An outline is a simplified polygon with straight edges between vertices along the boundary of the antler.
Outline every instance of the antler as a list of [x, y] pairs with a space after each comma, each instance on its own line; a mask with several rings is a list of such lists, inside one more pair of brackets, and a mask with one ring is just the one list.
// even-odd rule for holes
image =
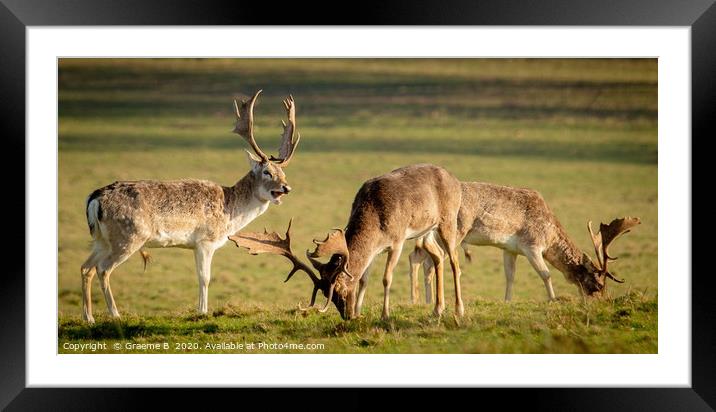
[[625, 282], [616, 278], [608, 272], [607, 267], [609, 261], [619, 259], [609, 255], [608, 248], [615, 239], [624, 234], [629, 232], [631, 228], [641, 223], [640, 219], [636, 217], [626, 217], [624, 218], [615, 219], [607, 225], [600, 223], [600, 227], [599, 232], [595, 235], [592, 230], [591, 225], [591, 221], [588, 222], [588, 229], [591, 235], [601, 272], [610, 278], [620, 283]]
[[603, 246], [603, 252], [605, 260], [605, 264], [609, 260], [616, 260], [616, 257], [611, 257], [608, 252], [608, 247], [615, 239], [624, 234], [629, 232], [631, 228], [640, 224], [641, 222], [639, 218], [626, 217], [628, 218], [615, 219], [608, 225], [600, 224], [600, 232], [602, 236]]
[[343, 229], [333, 228], [334, 232], [327, 235], [326, 239], [322, 241], [313, 239], [314, 244], [316, 244], [316, 249], [310, 255], [306, 255], [310, 258], [327, 257], [336, 254], [342, 256], [340, 271], [344, 273], [352, 279], [353, 279], [353, 275], [348, 272], [346, 268], [348, 263], [349, 253]]
[[300, 134], [296, 133], [295, 107], [295, 103], [291, 95], [283, 101], [287, 114], [287, 123], [282, 121], [283, 127], [282, 141], [279, 147], [279, 157], [267, 156], [260, 148], [256, 142], [253, 133], [253, 109], [258, 97], [262, 90], [258, 90], [250, 100], [246, 101], [242, 101], [240, 105], [234, 99], [234, 106], [237, 120], [234, 132], [242, 136], [250, 145], [256, 154], [264, 161], [271, 160], [281, 167], [286, 167], [290, 160], [300, 139]]
[[282, 121], [283, 129], [282, 140], [279, 149], [279, 159], [272, 156], [270, 160], [275, 162], [281, 167], [286, 167], [292, 157], [300, 139], [300, 133], [294, 133], [296, 128], [295, 111], [295, 103], [291, 94], [283, 102], [287, 115], [287, 123]]
[[[291, 252], [290, 241], [290, 231], [292, 222], [292, 218], [289, 222], [284, 240], [276, 232], [268, 233], [265, 229], [263, 233], [251, 232], [242, 234], [238, 233], [229, 237], [237, 246], [246, 248], [250, 254], [255, 255], [262, 253], [268, 253], [280, 255], [289, 259], [294, 265], [284, 282], [287, 282], [298, 270], [302, 270], [309, 275], [314, 284], [310, 304], [307, 308], [302, 308], [299, 302], [299, 310], [306, 311], [314, 307], [317, 293], [320, 288], [321, 281], [310, 268], [299, 259]], [[328, 298], [325, 305], [319, 311], [323, 313], [327, 310], [331, 301], [335, 284], [329, 288]]]
[[588, 221], [587, 227], [591, 237], [595, 251], [597, 261], [600, 269], [604, 267], [602, 252], [602, 239], [601, 232], [595, 235], [591, 227], [591, 221]]
[[[309, 306], [305, 308], [301, 306], [299, 301], [298, 308], [299, 310], [304, 312], [316, 307], [315, 304], [316, 295], [319, 289], [317, 285], [313, 289], [311, 300]], [[335, 286], [335, 282], [330, 285], [329, 291], [325, 305], [321, 309], [316, 308], [319, 312], [323, 313], [327, 311], [331, 302]]]
[[269, 158], [258, 146], [253, 135], [253, 109], [256, 101], [262, 90], [258, 90], [250, 100], [246, 101], [242, 101], [240, 107], [234, 99], [235, 112], [238, 120], [237, 120], [234, 132], [242, 136], [250, 145], [254, 151], [263, 161], [267, 161]]
[[284, 240], [276, 232], [268, 233], [265, 229], [264, 233], [251, 232], [249, 233], [238, 233], [229, 237], [229, 239], [236, 243], [237, 247], [243, 247], [247, 249], [250, 254], [255, 255], [262, 253], [268, 253], [280, 255], [286, 257], [293, 263], [293, 267], [284, 282], [286, 282], [299, 270], [303, 270], [313, 280], [314, 285], [318, 283], [319, 279], [312, 270], [291, 252], [290, 241], [290, 231], [292, 222], [292, 218], [288, 225]]

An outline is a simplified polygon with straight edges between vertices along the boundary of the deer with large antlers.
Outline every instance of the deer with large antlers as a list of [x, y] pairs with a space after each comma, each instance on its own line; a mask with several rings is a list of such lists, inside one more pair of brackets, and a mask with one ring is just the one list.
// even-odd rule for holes
[[[539, 193], [533, 190], [476, 182], [462, 182], [462, 202], [458, 216], [458, 238], [463, 244], [493, 246], [503, 249], [503, 261], [506, 280], [505, 300], [510, 301], [512, 296], [516, 259], [518, 255], [524, 255], [543, 281], [549, 300], [554, 300], [555, 296], [548, 267], [545, 260], [561, 271], [569, 282], [575, 284], [586, 294], [591, 296], [602, 291], [608, 278], [622, 284], [608, 269], [608, 261], [617, 259], [609, 255], [608, 246], [619, 236], [640, 223], [639, 218], [627, 217], [613, 220], [609, 225], [601, 224], [599, 232], [594, 236], [590, 221], [587, 226], [596, 252], [596, 263], [575, 245]], [[410, 254], [412, 294], [416, 296], [418, 269], [423, 264], [426, 288], [426, 301], [431, 294], [428, 288], [433, 271], [433, 259], [429, 259], [422, 240], [417, 240], [415, 250]]]
[[287, 116], [277, 157], [266, 155], [255, 142], [253, 131], [253, 109], [261, 90], [240, 104], [233, 102], [237, 118], [234, 131], [245, 139], [255, 152], [247, 152], [251, 170], [233, 186], [226, 187], [210, 181], [188, 179], [172, 181], [145, 180], [141, 181], [118, 181], [94, 191], [87, 197], [86, 216], [93, 241], [91, 254], [81, 267], [83, 299], [83, 318], [90, 323], [94, 322], [91, 304], [91, 281], [97, 273], [110, 315], [116, 318], [120, 317], [110, 287], [111, 272], [137, 251], [141, 252], [146, 267], [149, 256], [143, 248], [179, 247], [193, 249], [199, 286], [198, 312], [207, 313], [211, 263], [214, 252], [228, 240], [228, 236], [238, 231], [267, 210], [270, 203], [281, 204], [281, 198], [291, 190], [283, 170], [289, 164], [300, 138], [296, 131], [295, 104], [291, 95], [283, 101]]
[[[445, 306], [442, 298], [443, 282], [442, 250], [438, 244], [438, 239], [445, 245], [455, 280], [456, 314], [460, 316], [465, 312], [460, 291], [460, 270], [458, 257], [455, 250], [457, 231], [457, 215], [461, 199], [460, 181], [442, 167], [426, 164], [420, 164], [403, 167], [381, 176], [366, 181], [355, 196], [348, 224], [344, 229], [336, 229], [322, 241], [314, 240], [315, 250], [306, 254], [319, 276], [303, 264], [297, 264], [297, 259], [286, 246], [279, 248], [278, 235], [258, 234], [238, 234], [232, 238], [239, 246], [244, 246], [257, 253], [264, 252], [282, 255], [294, 261], [294, 267], [287, 280], [300, 268], [308, 274], [314, 284], [310, 308], [314, 305], [317, 292], [321, 290], [328, 300], [322, 311], [327, 310], [329, 302], [333, 302], [344, 320], [359, 316], [366, 289], [371, 263], [380, 252], [387, 251], [388, 255], [383, 279], [384, 297], [382, 318], [389, 318], [389, 298], [393, 272], [402, 250], [405, 240], [425, 236], [426, 249], [433, 259], [437, 270], [436, 287], [439, 292], [434, 313], [441, 316]], [[325, 264], [319, 258], [329, 259]]]

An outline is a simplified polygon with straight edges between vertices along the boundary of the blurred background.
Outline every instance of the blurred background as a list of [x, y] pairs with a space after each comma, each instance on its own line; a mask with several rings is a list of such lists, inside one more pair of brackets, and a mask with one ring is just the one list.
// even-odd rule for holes
[[[80, 264], [88, 257], [90, 237], [85, 218], [85, 200], [91, 191], [118, 180], [199, 178], [230, 186], [248, 172], [245, 141], [231, 132], [234, 122], [232, 100], [264, 90], [255, 109], [255, 135], [260, 146], [269, 153], [277, 152], [284, 112], [280, 100], [292, 93], [297, 105], [297, 125], [302, 137], [297, 154], [285, 173], [293, 189], [280, 206], [273, 205], [244, 230], [283, 230], [293, 216], [293, 249], [298, 255], [331, 228], [346, 225], [355, 192], [365, 180], [408, 164], [426, 162], [441, 165], [464, 181], [484, 181], [539, 190], [576, 243], [593, 256], [586, 221], [607, 222], [618, 216], [639, 216], [644, 223], [611, 247], [620, 260], [610, 265], [628, 283], [610, 286], [610, 294], [618, 296], [637, 289], [654, 298], [657, 292], [657, 59], [153, 59], [59, 59], [59, 317], [78, 320], [81, 312]], [[166, 314], [196, 306], [197, 285], [192, 252], [181, 249], [152, 249], [154, 260], [145, 274], [138, 253], [113, 272], [112, 288], [121, 313]], [[210, 309], [232, 302], [268, 303], [290, 307], [309, 298], [312, 283], [303, 275], [284, 285], [283, 280], [291, 265], [282, 258], [268, 255], [251, 256], [229, 243], [214, 256], [209, 297]], [[500, 249], [471, 247], [475, 260], [463, 264], [463, 297], [467, 303], [479, 299], [498, 302], [503, 298], [505, 283]], [[542, 302], [545, 298], [544, 285], [522, 256], [517, 261], [514, 302]], [[407, 256], [414, 244], [408, 241], [393, 279], [391, 302], [407, 304], [410, 300]], [[380, 308], [383, 293], [381, 280], [385, 256], [378, 257], [365, 303]], [[577, 297], [577, 289], [552, 267], [556, 294]], [[94, 291], [95, 313], [106, 310], [96, 281]], [[452, 302], [452, 276], [445, 277], [448, 307]]]

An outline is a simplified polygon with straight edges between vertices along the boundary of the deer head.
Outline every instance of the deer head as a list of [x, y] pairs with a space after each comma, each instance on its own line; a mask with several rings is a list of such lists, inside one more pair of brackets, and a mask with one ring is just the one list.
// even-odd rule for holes
[[586, 272], [580, 278], [580, 283], [589, 296], [602, 291], [605, 287], [607, 278], [611, 279], [619, 283], [624, 283], [624, 280], [619, 279], [612, 274], [608, 269], [608, 262], [611, 260], [617, 260], [617, 257], [612, 257], [607, 250], [614, 240], [620, 236], [629, 232], [631, 228], [641, 223], [639, 218], [626, 217], [624, 218], [614, 219], [610, 224], [606, 225], [603, 223], [600, 224], [599, 232], [595, 235], [591, 226], [591, 220], [586, 224], [591, 237], [596, 255], [597, 262], [596, 266], [585, 253], [583, 261], [583, 268]]
[[[312, 253], [306, 252], [307, 257], [313, 266], [318, 272], [329, 291], [329, 295], [343, 319], [347, 319], [352, 316], [354, 307], [354, 277], [347, 269], [350, 256], [345, 236], [344, 230], [335, 228], [332, 233], [329, 233], [323, 241], [313, 239], [316, 248]], [[328, 258], [327, 263], [322, 263], [318, 258]]]
[[254, 153], [247, 152], [251, 169], [258, 186], [258, 197], [264, 201], [269, 201], [280, 205], [282, 196], [290, 192], [291, 188], [287, 183], [283, 168], [287, 167], [294, 153], [300, 139], [300, 134], [296, 132], [295, 103], [292, 96], [287, 97], [283, 102], [287, 115], [287, 122], [282, 121], [283, 127], [282, 139], [279, 148], [279, 157], [267, 156], [258, 145], [254, 137], [253, 128], [254, 123], [253, 110], [256, 102], [262, 90], [258, 90], [249, 100], [238, 103], [234, 100], [235, 113], [237, 117], [234, 132], [242, 136], [250, 145]]
[[[269, 253], [284, 256], [292, 262], [293, 266], [286, 278], [284, 282], [287, 282], [299, 269], [307, 274], [312, 281], [314, 285], [309, 306], [305, 308], [298, 304], [299, 310], [306, 311], [314, 308], [321, 312], [326, 312], [332, 300], [335, 304], [334, 293], [336, 283], [330, 279], [316, 276], [313, 270], [292, 253], [290, 243], [291, 239], [290, 232], [292, 222], [291, 218], [285, 236], [283, 240], [276, 232], [268, 233], [265, 229], [264, 233], [238, 233], [228, 237], [239, 247], [247, 248], [250, 254], [255, 255], [262, 253]], [[316, 294], [320, 289], [327, 298], [325, 305], [320, 309], [315, 307]], [[336, 304], [342, 314], [342, 309]], [[305, 254], [309, 255], [308, 250]]]

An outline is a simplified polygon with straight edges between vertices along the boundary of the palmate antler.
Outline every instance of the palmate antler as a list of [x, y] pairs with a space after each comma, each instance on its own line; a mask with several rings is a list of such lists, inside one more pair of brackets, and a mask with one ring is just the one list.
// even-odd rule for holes
[[310, 268], [301, 261], [291, 252], [290, 245], [290, 231], [292, 222], [291, 218], [284, 239], [282, 239], [276, 232], [268, 233], [266, 229], [263, 233], [254, 232], [242, 233], [238, 233], [229, 237], [229, 239], [236, 243], [237, 247], [243, 247], [247, 249], [250, 254], [255, 255], [262, 253], [268, 253], [280, 255], [286, 257], [293, 263], [293, 267], [284, 282], [287, 282], [298, 270], [302, 270], [308, 274], [315, 283], [319, 280]]
[[307, 254], [307, 256], [315, 266], [321, 264], [313, 258], [326, 257], [331, 257], [336, 254], [342, 257], [341, 258], [340, 267], [338, 273], [344, 273], [351, 279], [353, 279], [353, 275], [348, 272], [347, 267], [349, 257], [349, 253], [343, 229], [333, 228], [334, 232], [327, 235], [326, 239], [322, 241], [314, 239], [313, 242], [316, 246], [315, 250], [311, 254]]
[[614, 219], [610, 224], [606, 225], [601, 222], [599, 231], [595, 236], [591, 227], [591, 221], [589, 221], [587, 226], [593, 242], [598, 263], [600, 267], [600, 271], [606, 276], [619, 283], [623, 283], [625, 281], [615, 278], [607, 269], [608, 261], [619, 259], [608, 254], [608, 248], [615, 239], [624, 234], [629, 232], [631, 228], [641, 223], [639, 218], [626, 217], [624, 218]]
[[[310, 277], [314, 284], [310, 305], [306, 308], [301, 307], [299, 302], [299, 310], [307, 310], [314, 307], [316, 295], [322, 283], [321, 279], [318, 278], [310, 267], [305, 264], [292, 253], [290, 243], [290, 231], [292, 222], [291, 218], [283, 240], [277, 232], [270, 233], [266, 230], [262, 233], [256, 232], [238, 233], [228, 237], [239, 247], [247, 248], [250, 254], [255, 255], [262, 253], [267, 253], [280, 255], [285, 257], [293, 263], [293, 267], [286, 278], [284, 282], [287, 282], [298, 270], [302, 270]], [[333, 291], [333, 287], [330, 287], [328, 299], [324, 307], [318, 310], [324, 313], [328, 308], [332, 298]]]
[[234, 99], [234, 106], [237, 119], [234, 132], [242, 136], [249, 144], [262, 161], [271, 161], [281, 167], [286, 167], [294, 153], [300, 139], [300, 134], [296, 133], [295, 103], [293, 98], [290, 94], [283, 102], [287, 115], [287, 122], [282, 121], [283, 127], [282, 139], [279, 148], [279, 157], [267, 156], [261, 149], [256, 142], [253, 133], [253, 108], [262, 90], [258, 90], [248, 101], [242, 101], [240, 105]]

